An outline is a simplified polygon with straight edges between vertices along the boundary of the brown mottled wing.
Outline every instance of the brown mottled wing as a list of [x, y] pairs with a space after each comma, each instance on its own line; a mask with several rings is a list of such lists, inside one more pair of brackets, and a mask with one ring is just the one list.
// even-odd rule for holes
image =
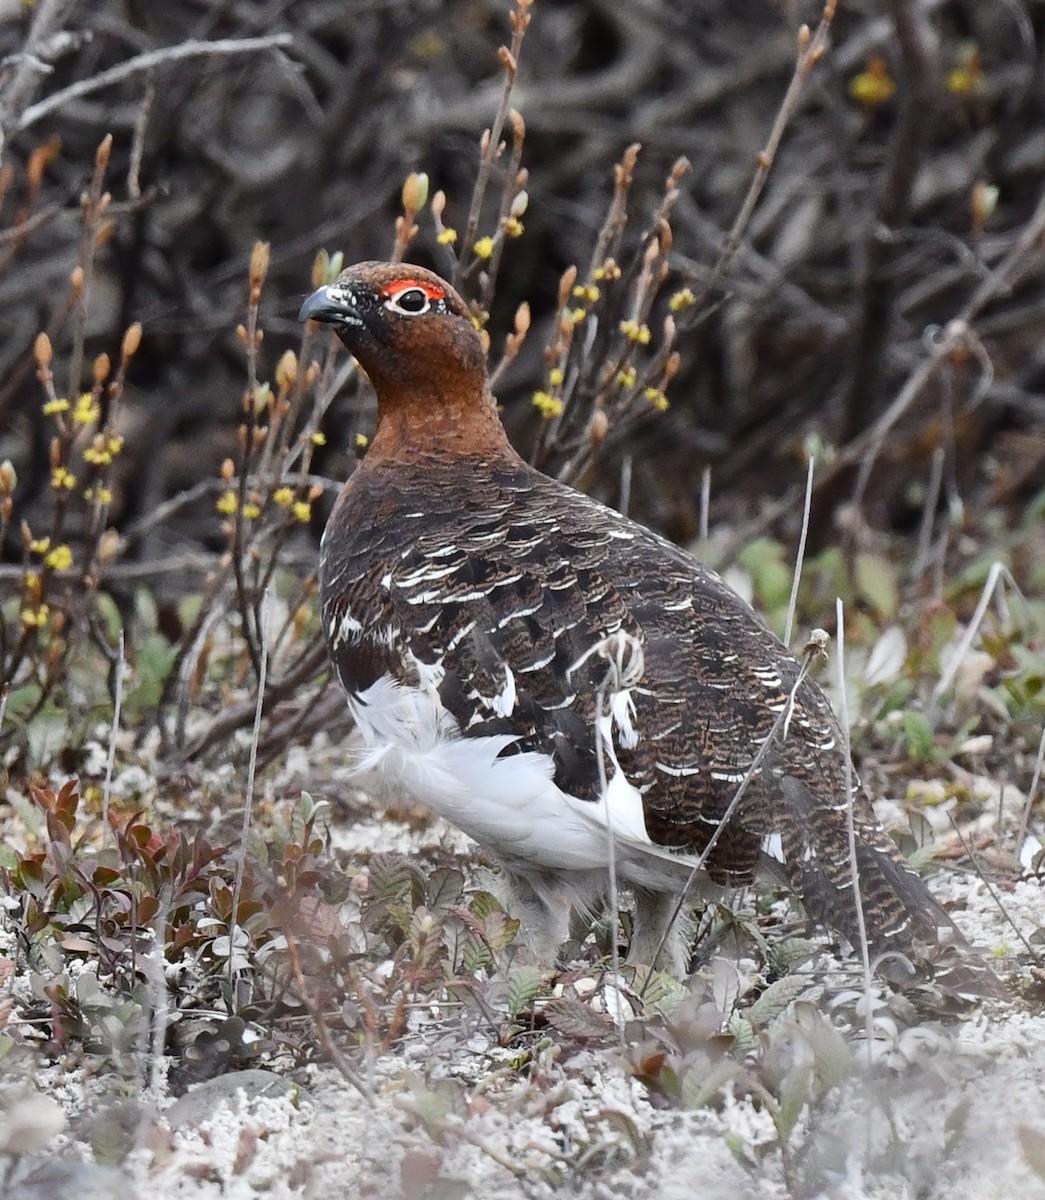
[[[655, 844], [695, 854], [705, 849], [797, 680], [799, 665], [736, 594], [689, 555], [619, 515], [519, 464], [469, 462], [453, 473], [423, 462], [409, 468], [371, 470], [346, 488], [322, 562], [324, 623], [333, 636], [335, 662], [347, 690], [358, 693], [387, 670], [406, 683], [416, 679], [419, 664], [440, 667], [440, 698], [467, 736], [510, 733], [519, 739], [505, 752], [536, 750], [551, 755], [559, 788], [591, 802], [600, 796], [593, 727], [597, 692], [606, 667], [594, 658], [578, 665], [591, 646], [619, 629], [643, 640], [645, 667], [633, 694], [637, 743], [617, 750], [620, 767], [642, 794], [647, 830]], [[821, 690], [808, 679], [798, 688], [786, 738], [778, 739], [722, 832], [705, 866], [713, 880], [735, 884], [752, 881], [769, 834], [780, 834], [787, 876], [813, 917], [857, 941], [845, 808], [845, 765], [837, 726]], [[869, 935], [878, 950], [908, 943], [915, 934], [931, 939], [947, 919], [875, 821], [868, 802], [857, 799], [858, 863]]]

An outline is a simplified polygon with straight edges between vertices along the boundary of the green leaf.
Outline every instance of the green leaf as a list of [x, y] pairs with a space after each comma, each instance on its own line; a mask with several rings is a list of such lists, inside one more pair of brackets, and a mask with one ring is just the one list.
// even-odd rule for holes
[[680, 1100], [684, 1108], [691, 1111], [697, 1111], [716, 1098], [729, 1083], [744, 1076], [743, 1068], [731, 1058], [723, 1058], [713, 1065], [709, 1072], [696, 1066], [686, 1071], [680, 1086]]
[[738, 1057], [742, 1058], [755, 1048], [758, 1040], [754, 1025], [744, 1016], [734, 1012], [726, 1024], [726, 1029], [734, 1040], [732, 1053]]
[[473, 897], [470, 906], [471, 912], [481, 920], [496, 912], [503, 913], [503, 907], [493, 894], [488, 891], [479, 890]]
[[533, 965], [525, 964], [514, 968], [508, 975], [506, 995], [506, 1001], [509, 1013], [513, 1018], [530, 1009], [539, 991], [543, 976], [539, 968]]
[[738, 562], [751, 573], [755, 593], [763, 606], [770, 611], [786, 606], [789, 601], [792, 578], [792, 568], [783, 560], [783, 547], [779, 542], [766, 538], [758, 538], [747, 545], [738, 556]]
[[883, 556], [864, 552], [856, 555], [854, 566], [855, 585], [858, 597], [871, 605], [880, 617], [890, 619], [895, 616], [899, 606], [899, 591], [896, 570], [892, 563]]
[[494, 953], [499, 953], [512, 944], [520, 927], [520, 922], [516, 919], [507, 917], [501, 910], [489, 914], [483, 921], [482, 930], [485, 938]]
[[459, 902], [463, 893], [465, 880], [463, 873], [455, 868], [441, 867], [432, 872], [427, 882], [426, 893], [427, 908], [441, 915], [449, 911], [451, 907]]
[[807, 1102], [811, 1097], [813, 1070], [811, 1063], [796, 1063], [786, 1074], [780, 1084], [777, 1110], [772, 1113], [775, 1127], [780, 1140], [783, 1144], [788, 1141]]
[[916, 710], [905, 710], [903, 714], [903, 727], [908, 757], [915, 763], [926, 763], [932, 761], [935, 756], [935, 745], [933, 731], [925, 716]]
[[483, 940], [474, 934], [468, 934], [461, 956], [461, 963], [464, 973], [472, 974], [491, 965], [493, 957], [489, 948]]
[[746, 1015], [755, 1029], [762, 1029], [784, 1012], [793, 1001], [799, 997], [808, 985], [808, 980], [798, 975], [788, 975], [769, 985], [747, 1011]]

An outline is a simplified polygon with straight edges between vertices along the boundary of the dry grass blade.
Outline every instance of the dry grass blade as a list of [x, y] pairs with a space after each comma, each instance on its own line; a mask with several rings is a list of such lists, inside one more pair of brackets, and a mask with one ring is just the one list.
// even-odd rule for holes
[[124, 677], [126, 665], [125, 660], [124, 629], [120, 628], [116, 659], [113, 670], [114, 688], [114, 698], [113, 715], [110, 733], [105, 776], [102, 793], [102, 816], [103, 838], [108, 838], [110, 834], [109, 821], [109, 808], [116, 751], [117, 736], [119, 732], [123, 699]]
[[1044, 960], [1040, 950], [1032, 945], [1004, 905], [999, 894], [982, 869], [977, 855], [961, 831], [952, 813], [948, 813], [948, 818], [953, 830], [970, 862], [994, 903], [1032, 960], [1039, 964]]
[[260, 632], [260, 666], [244, 801], [243, 819], [240, 832], [240, 839], [228, 932], [229, 942], [229, 954], [228, 967], [230, 989], [235, 979], [236, 941], [240, 903], [249, 848], [248, 843], [252, 820], [258, 749], [267, 678], [269, 654], [269, 621], [270, 599], [267, 594], [262, 598]]
[[962, 638], [932, 691], [932, 699], [934, 706], [951, 685], [966, 655], [974, 642], [992, 599], [997, 591], [999, 610], [1004, 614], [1006, 610], [1003, 584], [1007, 583], [1025, 606], [1026, 602], [1010, 571], [1002, 562], [994, 562], [990, 569], [975, 610]]
[[859, 934], [859, 948], [863, 973], [865, 1032], [869, 1065], [873, 1060], [874, 1030], [874, 1013], [870, 954], [857, 859], [857, 839], [854, 808], [854, 787], [847, 682], [845, 671], [845, 634], [843, 602], [839, 597], [836, 601], [837, 642], [837, 674], [839, 693], [839, 725], [843, 740], [842, 751], [845, 767], [845, 785], [847, 801], [847, 833], [854, 906]]
[[809, 455], [803, 509], [803, 518], [789, 598], [785, 630], [783, 639], [785, 646], [790, 646], [792, 632], [808, 532], [811, 507], [815, 464], [814, 455]]
[[[1045, 765], [1045, 727], [1043, 727], [1038, 747], [1033, 773], [1016, 838], [1016, 853], [1019, 858], [1028, 829], [1028, 825], [1034, 801], [1037, 795]], [[2, 720], [2, 709], [0, 709], [0, 720]]]

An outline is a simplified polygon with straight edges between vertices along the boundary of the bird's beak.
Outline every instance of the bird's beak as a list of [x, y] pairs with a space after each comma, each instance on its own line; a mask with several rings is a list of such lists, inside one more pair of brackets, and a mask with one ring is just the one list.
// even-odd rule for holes
[[325, 286], [318, 289], [304, 301], [299, 313], [299, 321], [312, 320], [325, 323], [362, 324], [361, 320], [344, 292]]

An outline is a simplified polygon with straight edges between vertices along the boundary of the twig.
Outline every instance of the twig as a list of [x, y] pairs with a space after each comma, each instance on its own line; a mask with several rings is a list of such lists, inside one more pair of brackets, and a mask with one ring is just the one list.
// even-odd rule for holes
[[[319, 671], [327, 659], [327, 650], [322, 634], [318, 633], [293, 667], [273, 681], [266, 690], [263, 709], [267, 711], [280, 700], [295, 693], [303, 683]], [[209, 724], [206, 733], [202, 734], [184, 750], [185, 757], [190, 760], [196, 759], [211, 747], [227, 738], [229, 734], [245, 726], [251, 707], [248, 703], [229, 708]]]
[[889, 431], [911, 405], [941, 364], [957, 353], [970, 349], [973, 341], [978, 342], [965, 320], [955, 319], [945, 326], [942, 337], [935, 341], [931, 356], [923, 360], [908, 378], [900, 392], [870, 430], [847, 445], [837, 456], [833, 465], [835, 470], [859, 459], [860, 465], [852, 503], [859, 511], [874, 466]]
[[809, 455], [803, 513], [803, 518], [790, 595], [784, 637], [783, 639], [785, 646], [790, 646], [794, 618], [800, 582], [809, 524], [815, 463], [814, 455]]
[[706, 551], [709, 539], [709, 517], [712, 470], [709, 463], [702, 469], [699, 509], [699, 516], [698, 533], [699, 543], [702, 552]]
[[128, 196], [132, 203], [141, 199], [140, 174], [145, 145], [145, 136], [149, 117], [155, 97], [156, 91], [154, 75], [150, 73], [146, 78], [144, 90], [135, 123], [127, 176], [127, 188]]
[[118, 83], [135, 75], [175, 62], [198, 57], [225, 56], [287, 48], [293, 45], [293, 36], [287, 32], [261, 37], [238, 39], [226, 39], [210, 42], [190, 40], [177, 45], [141, 54], [85, 80], [81, 80], [26, 108], [12, 126], [11, 133], [20, 133], [69, 102]]
[[[1006, 582], [1023, 600], [1022, 594], [1008, 569], [1000, 562], [995, 561], [992, 565], [973, 616], [958, 646], [933, 690], [931, 698], [934, 706], [952, 682], [979, 629], [995, 591], [1000, 581]], [[1004, 605], [1004, 592], [1001, 591], [999, 604]]]
[[348, 1082], [367, 1100], [373, 1100], [372, 1089], [368, 1087], [364, 1079], [350, 1064], [332, 1038], [324, 1016], [314, 1002], [308, 989], [301, 966], [296, 940], [289, 931], [284, 931], [292, 969], [302, 1000], [317, 1030], [321, 1043], [340, 1074]]
[[1033, 960], [1038, 964], [1042, 961], [1040, 952], [1031, 944], [1016, 924], [1001, 900], [999, 895], [984, 873], [975, 854], [974, 849], [964, 837], [957, 824], [952, 813], [948, 812], [947, 816], [959, 841], [970, 860], [976, 873], [1006, 921], [1014, 931], [1017, 937]]
[[510, 101], [518, 70], [518, 60], [526, 30], [531, 20], [529, 10], [533, 0], [516, 0], [516, 8], [508, 15], [513, 31], [511, 47], [500, 47], [499, 57], [505, 71], [505, 76], [500, 103], [491, 127], [482, 135], [480, 164], [473, 192], [464, 236], [461, 243], [452, 283], [458, 288], [466, 273], [465, 262], [473, 250], [482, 210], [482, 204], [493, 166], [500, 152], [502, 131], [510, 109]]
[[916, 550], [911, 569], [911, 577], [916, 580], [921, 578], [928, 564], [936, 512], [942, 484], [944, 462], [946, 457], [944, 448], [940, 446], [933, 451], [929, 482], [925, 499], [918, 536]]
[[895, 252], [891, 239], [881, 231], [892, 232], [910, 223], [911, 200], [915, 179], [925, 153], [933, 108], [931, 82], [937, 72], [929, 49], [932, 39], [931, 23], [922, 6], [908, 4], [906, 0], [886, 0], [893, 24], [892, 42], [897, 45], [904, 70], [903, 106], [891, 145], [883, 179], [864, 241], [859, 272], [859, 317], [849, 358], [851, 369], [844, 403], [846, 440], [856, 436], [880, 404], [880, 378], [892, 327], [891, 320], [897, 272], [891, 268]]
[[0, 232], [0, 246], [23, 239], [40, 227], [56, 218], [63, 210], [60, 205], [53, 204], [44, 208], [17, 224]]
[[848, 845], [854, 906], [859, 936], [859, 946], [864, 977], [865, 1031], [869, 1063], [872, 1059], [874, 1036], [874, 1013], [872, 1001], [872, 982], [869, 947], [861, 893], [857, 854], [850, 724], [845, 669], [844, 607], [841, 598], [836, 598], [836, 618], [837, 672], [839, 691], [839, 725], [842, 737], [841, 750], [844, 762], [844, 781], [846, 792], [846, 809]]
[[5, 87], [0, 110], [0, 159], [2, 157], [8, 134], [21, 127], [17, 123], [22, 116], [25, 104], [36, 85], [37, 77], [50, 69], [38, 56], [43, 44], [60, 26], [74, 0], [42, 0], [36, 7], [30, 30], [13, 76]]
[[245, 792], [244, 811], [229, 927], [229, 982], [231, 988], [234, 978], [235, 946], [235, 935], [238, 923], [238, 912], [248, 849], [247, 843], [251, 824], [258, 747], [267, 673], [269, 633], [269, 593], [264, 594], [261, 604], [261, 618], [258, 631], [260, 658], [258, 686]]
[[872, 428], [842, 448], [836, 456], [829, 478], [834, 478], [840, 469], [861, 462], [853, 503], [857, 508], [861, 504], [871, 470], [888, 432], [919, 394], [942, 361], [954, 354], [973, 351], [984, 370], [973, 403], [986, 393], [993, 381], [993, 369], [986, 351], [970, 325], [988, 303], [1011, 288], [1041, 259], [1040, 243], [1045, 231], [1045, 189], [1043, 189], [1033, 214], [1013, 246], [989, 276], [983, 280], [955, 317], [943, 326], [943, 336], [933, 340], [933, 353], [912, 371], [897, 397]]
[[[1032, 805], [1039, 786], [1045, 761], [1045, 726], [1043, 726], [1034, 769], [1021, 819], [1016, 842], [1017, 858], [1021, 849], [1027, 831]], [[0, 724], [2, 724], [2, 706], [0, 706]]]
[[123, 691], [123, 680], [125, 660], [125, 644], [124, 631], [121, 625], [118, 640], [118, 650], [115, 664], [114, 707], [102, 800], [102, 815], [103, 831], [102, 836], [107, 838], [109, 831], [109, 806], [118, 732], [120, 725]]
[[784, 133], [797, 105], [801, 92], [810, 73], [823, 54], [827, 38], [837, 5], [837, 0], [826, 0], [820, 21], [813, 35], [804, 24], [799, 32], [799, 49], [795, 70], [764, 147], [757, 156], [757, 167], [741, 207], [726, 238], [718, 259], [703, 286], [702, 293], [708, 297], [723, 277], [735, 254], [763, 190]]

